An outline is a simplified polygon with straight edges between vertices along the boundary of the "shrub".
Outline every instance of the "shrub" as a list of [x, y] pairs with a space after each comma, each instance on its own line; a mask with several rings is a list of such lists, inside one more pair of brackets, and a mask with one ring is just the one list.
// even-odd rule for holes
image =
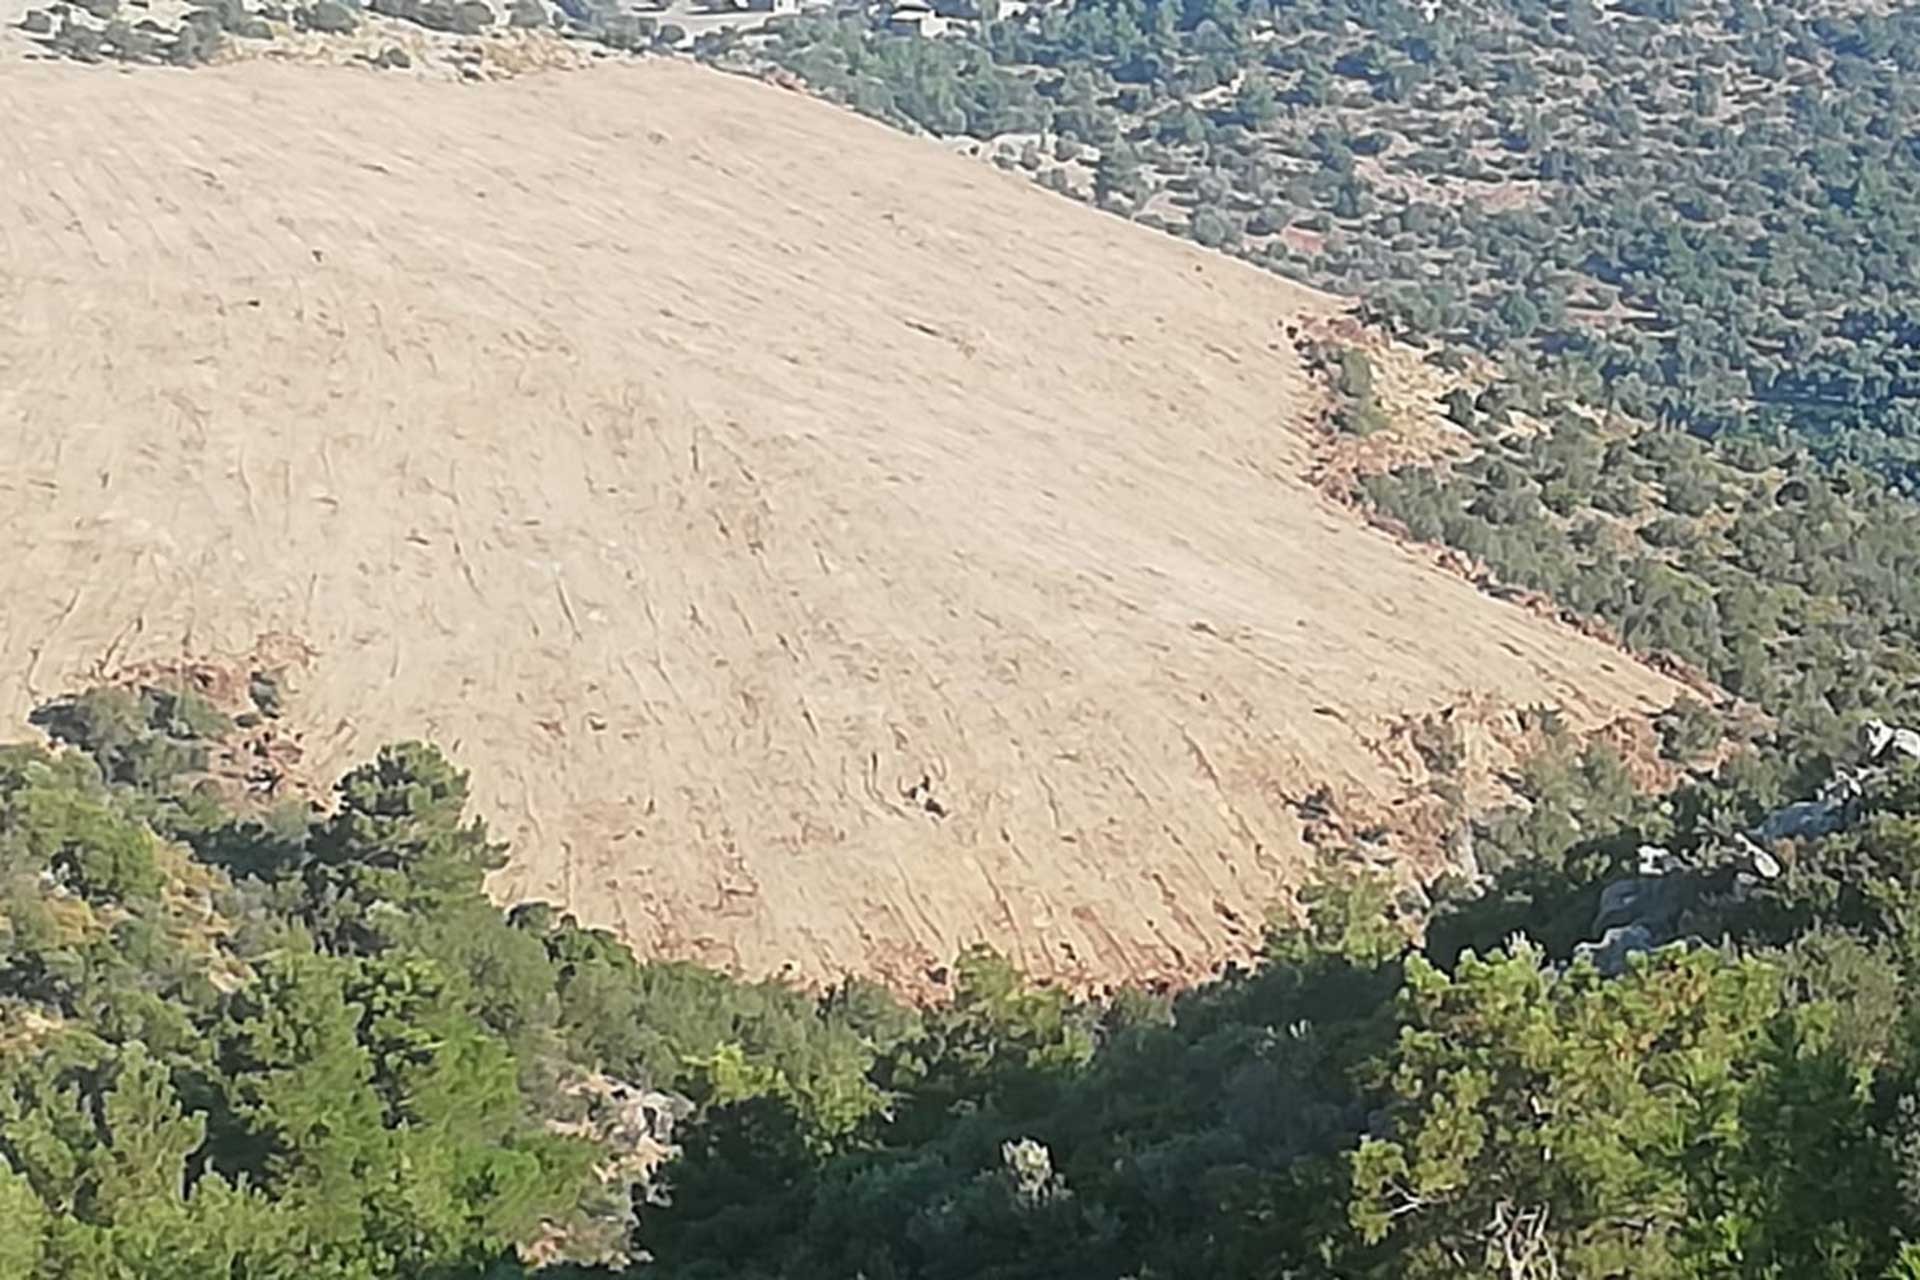
[[167, 61], [179, 66], [194, 66], [205, 62], [218, 52], [223, 42], [223, 35], [218, 29], [186, 21], [180, 26], [173, 43], [166, 52]]
[[1697, 471], [1681, 468], [1668, 472], [1665, 478], [1665, 504], [1669, 510], [1684, 516], [1698, 516], [1712, 510], [1719, 496], [1718, 486], [1710, 479]]
[[1448, 418], [1457, 425], [1470, 431], [1474, 428], [1478, 416], [1478, 412], [1474, 396], [1465, 387], [1456, 387], [1447, 394], [1444, 401]]
[[1722, 728], [1718, 719], [1705, 705], [1691, 698], [1683, 696], [1657, 718], [1656, 724], [1662, 741], [1662, 754], [1669, 759], [1683, 763], [1698, 758], [1718, 745], [1722, 736]]
[[189, 12], [183, 21], [212, 30], [238, 35], [256, 19], [247, 12], [241, 0], [208, 0], [204, 5]]
[[277, 718], [284, 709], [285, 690], [283, 676], [278, 671], [256, 670], [250, 673], [249, 686], [249, 697], [260, 713], [268, 718]]
[[102, 34], [103, 44], [111, 49], [118, 58], [129, 61], [146, 60], [157, 53], [157, 42], [148, 31], [137, 29], [120, 19], [109, 23]]
[[88, 838], [73, 842], [53, 860], [54, 870], [70, 889], [89, 900], [124, 901], [155, 896], [161, 887], [161, 877], [154, 858], [152, 837], [144, 830], [133, 826], [108, 825], [103, 822], [88, 833]]
[[372, 0], [371, 7], [376, 13], [412, 22], [432, 30], [461, 35], [477, 35], [493, 23], [493, 10], [481, 0], [463, 0], [459, 3], [451, 3], [447, 0]]
[[62, 24], [52, 41], [52, 46], [58, 51], [67, 56], [83, 62], [100, 62], [101, 34], [98, 30], [75, 23], [69, 19]]
[[1351, 401], [1336, 410], [1332, 418], [1335, 428], [1344, 433], [1363, 437], [1371, 435], [1380, 430], [1386, 425], [1386, 420], [1375, 402], [1369, 397]]
[[1195, 241], [1208, 248], [1220, 248], [1238, 242], [1240, 235], [1238, 227], [1226, 216], [1211, 208], [1202, 208], [1195, 213], [1190, 224], [1190, 234]]
[[225, 737], [233, 727], [230, 719], [204, 697], [190, 690], [177, 691], [154, 688], [142, 689], [142, 702], [148, 707], [147, 718], [149, 724], [177, 738], [215, 740]]
[[295, 24], [301, 29], [327, 34], [349, 34], [357, 28], [358, 20], [351, 8], [337, 0], [317, 0], [312, 4], [295, 12]]
[[1276, 234], [1285, 229], [1289, 222], [1289, 212], [1285, 207], [1276, 205], [1266, 205], [1255, 211], [1250, 218], [1246, 229], [1251, 233], [1258, 235], [1269, 235]]
[[1371, 397], [1373, 388], [1373, 374], [1370, 361], [1363, 351], [1354, 346], [1341, 349], [1335, 379], [1335, 389], [1342, 395], [1350, 398], [1361, 399]]
[[1691, 522], [1680, 517], [1665, 516], [1652, 520], [1639, 529], [1640, 537], [1650, 545], [1659, 548], [1679, 548], [1690, 544], [1694, 539], [1694, 531]]

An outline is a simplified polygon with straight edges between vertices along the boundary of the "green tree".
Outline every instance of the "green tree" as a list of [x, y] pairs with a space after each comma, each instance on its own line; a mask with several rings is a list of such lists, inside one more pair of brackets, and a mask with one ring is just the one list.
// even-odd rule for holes
[[[1366, 1242], [1390, 1246], [1391, 1275], [1664, 1276], [1774, 1274], [1763, 1268], [1791, 1265], [1804, 1274], [1855, 1276], [1885, 1265], [1892, 1248], [1866, 1120], [1868, 1103], [1856, 1074], [1822, 1043], [1823, 1012], [1786, 1005], [1778, 972], [1758, 960], [1729, 961], [1710, 951], [1662, 951], [1619, 980], [1605, 981], [1584, 963], [1557, 977], [1523, 941], [1485, 960], [1467, 954], [1452, 977], [1417, 959], [1408, 964], [1403, 1030], [1386, 1065], [1391, 1131], [1363, 1141], [1353, 1159], [1351, 1220]], [[1811, 1128], [1822, 1132], [1827, 1159], [1848, 1162], [1824, 1175], [1804, 1166], [1814, 1153], [1799, 1148]]]
[[1132, 202], [1139, 199], [1145, 194], [1145, 184], [1139, 172], [1139, 162], [1132, 150], [1122, 142], [1103, 149], [1094, 169], [1093, 186], [1096, 201], [1104, 206], [1120, 201]]
[[1455, 387], [1447, 393], [1444, 402], [1448, 418], [1457, 425], [1468, 430], [1472, 430], [1477, 420], [1477, 410], [1473, 393], [1465, 387]]
[[1269, 81], [1262, 76], [1250, 72], [1243, 78], [1234, 98], [1235, 116], [1243, 124], [1250, 128], [1260, 128], [1272, 122], [1278, 113], [1278, 99]]

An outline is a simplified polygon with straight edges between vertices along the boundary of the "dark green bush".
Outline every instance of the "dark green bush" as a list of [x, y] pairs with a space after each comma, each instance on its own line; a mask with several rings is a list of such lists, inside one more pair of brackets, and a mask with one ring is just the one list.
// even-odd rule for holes
[[295, 24], [299, 29], [326, 34], [349, 34], [357, 28], [358, 20], [352, 8], [338, 0], [314, 0], [316, 2], [293, 11]]

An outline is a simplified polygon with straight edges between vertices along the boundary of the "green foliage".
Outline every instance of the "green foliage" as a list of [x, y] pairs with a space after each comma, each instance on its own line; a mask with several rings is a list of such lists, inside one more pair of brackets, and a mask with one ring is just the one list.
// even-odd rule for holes
[[[35, 34], [53, 30], [47, 46], [58, 53], [84, 62], [97, 62], [109, 57], [125, 63], [168, 63], [183, 67], [203, 65], [221, 50], [228, 36], [265, 41], [274, 35], [268, 16], [284, 21], [287, 13], [270, 2], [256, 12], [247, 11], [243, 0], [214, 0], [186, 12], [172, 32], [148, 16], [133, 21], [122, 15], [118, 0], [94, 0], [87, 4], [55, 6], [62, 19], [55, 31], [46, 12], [30, 11], [22, 27]], [[145, 725], [179, 741], [216, 738], [224, 731], [212, 706], [191, 690], [168, 690], [149, 686], [136, 690], [95, 691], [123, 706], [42, 709], [55, 717], [72, 716], [79, 727], [104, 713], [108, 718], [124, 713], [128, 723], [138, 725], [160, 703], [161, 717]], [[155, 762], [123, 761], [128, 767], [160, 766], [187, 769], [195, 766], [175, 752]], [[98, 28], [82, 20], [82, 13], [103, 23]]]
[[[1447, 470], [1414, 466], [1366, 480], [1363, 497], [1406, 524], [1416, 537], [1455, 546], [1484, 559], [1505, 582], [1547, 592], [1572, 611], [1605, 623], [1632, 649], [1680, 656], [1722, 687], [1779, 717], [1788, 732], [1829, 748], [1847, 741], [1854, 721], [1871, 711], [1892, 718], [1920, 715], [1920, 630], [1920, 510], [1856, 468], [1832, 468], [1798, 455], [1755, 469], [1752, 451], [1731, 443], [1704, 443], [1663, 431], [1607, 430], [1563, 404], [1549, 405], [1547, 433], [1493, 440], [1480, 457]], [[1647, 519], [1656, 482], [1665, 487], [1667, 512]], [[1685, 492], [1713, 495], [1709, 499], [1673, 498]], [[1697, 516], [1677, 514], [1675, 505], [1699, 509]]]
[[961, 43], [874, 32], [864, 18], [851, 16], [804, 17], [782, 26], [765, 52], [776, 63], [802, 76], [818, 91], [897, 124], [916, 126], [937, 133], [989, 138], [1001, 133], [1045, 130], [1047, 118], [1045, 105], [1028, 78], [1000, 70], [984, 49]]
[[[757, 43], [703, 38], [702, 57], [768, 59], [857, 110], [919, 131], [1018, 141], [1019, 167], [1099, 204], [1354, 295], [1401, 332], [1501, 357], [1505, 379], [1443, 400], [1478, 455], [1367, 479], [1366, 500], [1644, 652], [1676, 656], [1767, 717], [1731, 724], [1722, 709], [1683, 699], [1658, 719], [1663, 757], [1687, 771], [1670, 795], [1643, 795], [1621, 757], [1529, 715], [1543, 748], [1511, 778], [1519, 803], [1471, 825], [1474, 883], [1443, 893], [1417, 939], [1355, 857], [1325, 866], [1247, 970], [1175, 995], [1126, 989], [1094, 1002], [1036, 984], [984, 948], [959, 958], [948, 997], [916, 1010], [859, 981], [817, 995], [633, 957], [613, 936], [531, 903], [502, 918], [482, 889], [504, 852], [466, 812], [467, 779], [431, 746], [401, 743], [344, 777], [326, 813], [235, 796], [207, 768], [228, 719], [187, 690], [99, 690], [54, 704], [37, 719], [67, 750], [0, 748], [0, 1276], [508, 1276], [514, 1247], [542, 1234], [627, 1232], [629, 1186], [600, 1187], [589, 1166], [610, 1153], [556, 1130], [581, 1118], [564, 1084], [591, 1072], [684, 1094], [696, 1108], [662, 1203], [647, 1202], [633, 1245], [656, 1258], [640, 1274], [694, 1277], [1424, 1276], [1920, 1276], [1920, 1020], [1920, 770], [1878, 778], [1853, 828], [1780, 848], [1780, 876], [1721, 886], [1690, 909], [1686, 930], [1715, 943], [1642, 956], [1617, 980], [1564, 960], [1591, 931], [1602, 889], [1648, 840], [1707, 862], [1846, 756], [1865, 715], [1920, 722], [1920, 514], [1901, 497], [1920, 474], [1920, 148], [1920, 13], [1726, 0], [1410, 5], [1394, 0], [1081, 0], [935, 41], [885, 34], [855, 15], [782, 18]], [[100, 2], [26, 25], [67, 56], [199, 63], [264, 20], [231, 0], [196, 8], [166, 41]], [[1337, 430], [1364, 435], [1384, 425], [1363, 351], [1329, 351]], [[575, 28], [620, 49], [685, 42], [681, 28], [566, 0]], [[376, 11], [456, 33], [492, 24], [487, 4], [380, 0]], [[1429, 724], [1414, 743], [1438, 777], [1459, 763], [1459, 736]], [[306, 31], [352, 32], [356, 9], [321, 0], [292, 15]], [[279, 679], [254, 673], [256, 713], [281, 713]], [[510, 23], [543, 26], [542, 6], [515, 2]]]
[[1706, 706], [1697, 700], [1683, 696], [1657, 718], [1656, 725], [1660, 735], [1663, 755], [1672, 760], [1683, 762], [1696, 760], [1719, 745], [1723, 736], [1723, 727], [1719, 718]]
[[[1262, 261], [1353, 297], [1406, 331], [1482, 349], [1593, 387], [1625, 412], [1715, 435], [1785, 428], [1832, 460], [1864, 460], [1910, 489], [1920, 457], [1920, 337], [1909, 300], [1920, 286], [1920, 155], [1904, 143], [1920, 119], [1910, 75], [1920, 64], [1920, 12], [1905, 4], [1869, 13], [1767, 0], [1702, 0], [1621, 8], [1514, 0], [1473, 0], [1436, 9], [1390, 0], [1308, 0], [1278, 9], [1267, 0], [1081, 0], [1024, 20], [982, 23], [936, 41], [889, 35], [855, 19], [809, 18], [784, 26], [765, 47], [713, 55], [772, 62], [796, 72], [818, 91], [891, 121], [945, 135], [1061, 134], [1107, 149], [1122, 139], [1162, 150], [1168, 163], [1144, 174], [1113, 165], [1095, 193], [1100, 205], [1136, 211], [1161, 189], [1195, 210], [1186, 219], [1155, 219], [1213, 247], [1238, 248], [1222, 228], [1280, 196], [1331, 237], [1313, 253], [1262, 254]], [[1197, 201], [1183, 195], [1187, 172], [1219, 175], [1221, 189]], [[1682, 486], [1672, 498], [1677, 515], [1699, 515], [1711, 495]]]
[[[859, 981], [814, 997], [775, 983], [744, 984], [688, 964], [642, 964], [612, 937], [534, 903], [501, 917], [480, 890], [502, 852], [466, 813], [466, 778], [430, 746], [398, 744], [342, 778], [332, 811], [288, 819], [240, 809], [216, 818], [165, 804], [177, 779], [108, 782], [90, 753], [0, 750], [0, 1142], [0, 1276], [515, 1275], [514, 1246], [550, 1232], [585, 1243], [630, 1230], [621, 1199], [592, 1173], [609, 1153], [553, 1127], [579, 1118], [564, 1082], [591, 1073], [681, 1091], [695, 1108], [663, 1202], [646, 1207], [633, 1242], [659, 1277], [1188, 1275], [1648, 1275], [1880, 1274], [1920, 1226], [1920, 1098], [1911, 1001], [1920, 961], [1920, 763], [1883, 778], [1859, 827], [1797, 850], [1783, 877], [1705, 904], [1698, 924], [1727, 950], [1669, 948], [1604, 981], [1586, 964], [1554, 970], [1593, 915], [1593, 888], [1641, 838], [1693, 847], [1749, 821], [1803, 770], [1736, 763], [1667, 799], [1638, 795], [1622, 762], [1538, 713], [1527, 721], [1547, 746], [1516, 781], [1528, 803], [1487, 823], [1476, 844], [1494, 886], [1435, 915], [1422, 946], [1396, 916], [1389, 885], [1334, 857], [1300, 895], [1301, 917], [1276, 923], [1256, 964], [1174, 997], [1127, 990], [1095, 1002], [1035, 983], [984, 947], [957, 959], [948, 997], [916, 1010]], [[199, 854], [264, 821], [276, 851], [238, 871]], [[90, 749], [117, 760], [155, 728], [102, 715]], [[1682, 703], [1667, 718], [1676, 751], [1707, 735], [1705, 710]], [[1438, 769], [1458, 751], [1458, 736], [1438, 719], [1415, 736]], [[1524, 924], [1547, 943], [1498, 943]]]
[[349, 34], [358, 28], [358, 20], [353, 9], [339, 0], [315, 0], [315, 2], [294, 10], [294, 23], [299, 29], [326, 34]]
[[1258, 128], [1271, 122], [1277, 117], [1279, 110], [1278, 98], [1270, 82], [1263, 77], [1253, 76], [1244, 80], [1235, 94], [1235, 113], [1241, 123], [1251, 128]]
[[1376, 433], [1388, 424], [1374, 397], [1374, 380], [1371, 362], [1363, 350], [1356, 346], [1337, 346], [1315, 352], [1316, 359], [1328, 366], [1336, 401], [1330, 420], [1334, 429], [1345, 434], [1365, 437]]
[[461, 35], [477, 35], [493, 24], [495, 16], [491, 6], [483, 0], [370, 0], [368, 7], [372, 12], [414, 23], [431, 30]]
[[778, 983], [740, 984], [710, 970], [683, 963], [639, 964], [618, 940], [537, 909], [516, 913], [521, 932], [542, 939], [558, 993], [558, 1028], [574, 1058], [622, 1078], [651, 1080], [710, 1106], [730, 1106], [766, 1096], [792, 1113], [796, 1134], [823, 1150], [842, 1142], [883, 1109], [888, 1099], [869, 1074], [876, 1057], [913, 1033], [918, 1021], [871, 986], [849, 983], [816, 1002]]
[[925, 1010], [923, 1026], [875, 1063], [899, 1094], [893, 1118], [869, 1125], [864, 1144], [810, 1158], [777, 1110], [736, 1108], [699, 1126], [675, 1172], [675, 1197], [643, 1233], [666, 1276], [1034, 1276], [1144, 1274], [1247, 1274], [1309, 1263], [1322, 1233], [1338, 1228], [1339, 1151], [1356, 1138], [1362, 1115], [1354, 1079], [1365, 1059], [1390, 1043], [1390, 1004], [1407, 938], [1381, 915], [1383, 887], [1337, 871], [1314, 895], [1309, 923], [1277, 932], [1263, 968], [1168, 1001], [1133, 992], [1098, 1009], [1031, 985], [1000, 957], [975, 949], [958, 964], [952, 1000]]
[[1661, 952], [1620, 980], [1603, 981], [1584, 965], [1556, 979], [1533, 948], [1519, 945], [1484, 961], [1467, 955], [1451, 977], [1418, 960], [1409, 965], [1402, 1034], [1389, 1060], [1389, 1133], [1363, 1140], [1353, 1158], [1352, 1220], [1365, 1243], [1393, 1242], [1393, 1275], [1666, 1276], [1777, 1274], [1771, 1268], [1838, 1277], [1872, 1273], [1887, 1263], [1896, 1242], [1887, 1229], [1891, 1175], [1870, 1136], [1868, 1099], [1854, 1070], [1825, 1040], [1821, 1005], [1787, 1006], [1778, 974], [1756, 960], [1730, 962], [1709, 951]]
[[268, 1275], [295, 1262], [280, 1234], [284, 1222], [267, 1201], [210, 1172], [192, 1172], [192, 1156], [204, 1139], [205, 1121], [184, 1115], [166, 1069], [137, 1045], [114, 1049], [75, 1038], [31, 1061], [9, 1060], [0, 1071], [0, 1201], [8, 1204], [8, 1239], [0, 1245], [0, 1274], [26, 1276], [189, 1277], [255, 1268]]
[[161, 886], [151, 833], [121, 816], [92, 770], [72, 756], [55, 762], [20, 749], [0, 749], [0, 866], [17, 875], [40, 874], [91, 903], [102, 904], [154, 897]]
[[219, 739], [232, 728], [231, 722], [197, 694], [144, 686], [136, 690], [108, 686], [48, 704], [35, 713], [33, 720], [58, 741], [70, 743], [96, 758], [108, 780], [149, 789], [180, 774], [205, 768], [207, 742]]
[[1373, 393], [1373, 375], [1371, 363], [1365, 353], [1358, 347], [1349, 346], [1339, 349], [1335, 363], [1334, 388], [1340, 395], [1353, 399], [1369, 399]]
[[1476, 425], [1478, 412], [1473, 393], [1462, 387], [1456, 387], [1450, 391], [1445, 398], [1445, 407], [1448, 418], [1457, 425], [1471, 431]]
[[[612, 939], [530, 906], [505, 919], [481, 891], [502, 851], [465, 812], [467, 778], [430, 746], [400, 743], [343, 777], [331, 812], [254, 808], [177, 773], [128, 765], [156, 757], [153, 739], [209, 746], [199, 735], [231, 726], [209, 708], [135, 693], [82, 694], [41, 717], [76, 746], [60, 752], [0, 747], [0, 1201], [11, 1229], [0, 1247], [0, 1276], [324, 1275], [350, 1277], [478, 1276], [537, 1235], [598, 1240], [625, 1231], [627, 1188], [602, 1189], [593, 1162], [618, 1156], [553, 1128], [579, 1119], [565, 1083], [604, 1068], [639, 1084], [682, 1088], [716, 1115], [768, 1103], [794, 1114], [808, 1152], [845, 1144], [889, 1102], [873, 1071], [879, 1058], [918, 1033], [918, 1017], [862, 983], [818, 999], [681, 965], [642, 965]], [[255, 857], [234, 856], [239, 832], [253, 832]]]
[[1238, 241], [1240, 237], [1239, 229], [1232, 221], [1218, 211], [1210, 208], [1201, 208], [1195, 212], [1192, 220], [1191, 233], [1196, 241], [1208, 247], [1218, 248]]

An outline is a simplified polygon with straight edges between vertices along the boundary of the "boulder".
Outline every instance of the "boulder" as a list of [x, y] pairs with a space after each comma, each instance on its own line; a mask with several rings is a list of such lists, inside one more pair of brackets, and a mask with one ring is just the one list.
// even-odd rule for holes
[[1691, 886], [1685, 877], [1655, 876], [1631, 876], [1610, 882], [1603, 887], [1591, 932], [1599, 936], [1619, 926], [1634, 925], [1652, 932], [1666, 932], [1675, 924], [1688, 899]]
[[1626, 971], [1628, 959], [1632, 954], [1650, 952], [1655, 945], [1652, 933], [1640, 924], [1630, 924], [1607, 929], [1599, 941], [1579, 944], [1575, 949], [1575, 960], [1588, 959], [1602, 976], [1615, 978]]
[[1672, 851], [1662, 846], [1643, 844], [1637, 850], [1637, 870], [1641, 877], [1657, 877], [1669, 874], [1679, 869], [1681, 865], [1680, 860]]
[[1892, 726], [1875, 717], [1862, 725], [1860, 732], [1861, 743], [1870, 760], [1879, 760], [1891, 753], [1910, 759], [1920, 760], [1920, 732], [1910, 728]]
[[1857, 800], [1857, 783], [1854, 795], [1832, 794], [1814, 800], [1794, 802], [1770, 815], [1753, 834], [1758, 841], [1769, 843], [1783, 839], [1813, 838], [1831, 834], [1845, 828], [1852, 818]]

